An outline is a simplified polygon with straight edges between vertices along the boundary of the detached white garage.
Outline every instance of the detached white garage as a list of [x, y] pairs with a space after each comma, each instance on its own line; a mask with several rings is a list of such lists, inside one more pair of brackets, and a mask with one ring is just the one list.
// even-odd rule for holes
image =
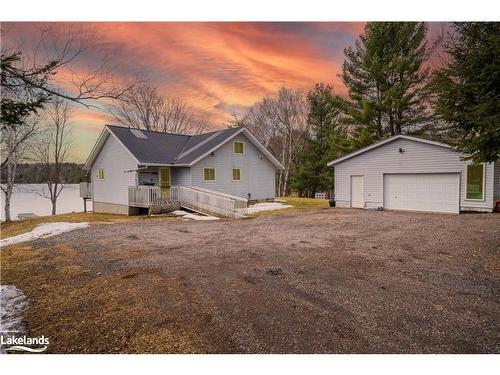
[[500, 164], [482, 164], [474, 165], [463, 159], [463, 155], [456, 152], [447, 144], [403, 135], [398, 135], [376, 143], [328, 163], [335, 168], [335, 199], [338, 207], [361, 208], [382, 208], [390, 210], [402, 210], [447, 213], [458, 213], [462, 211], [492, 211], [494, 207], [494, 200], [500, 197], [500, 176], [495, 177], [500, 171]]

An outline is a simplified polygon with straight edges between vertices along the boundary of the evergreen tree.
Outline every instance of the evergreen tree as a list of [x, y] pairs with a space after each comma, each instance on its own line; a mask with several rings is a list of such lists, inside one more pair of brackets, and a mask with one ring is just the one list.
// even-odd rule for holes
[[346, 137], [345, 133], [339, 125], [339, 117], [342, 110], [337, 98], [335, 96], [331, 87], [323, 84], [318, 84], [308, 93], [309, 109], [308, 121], [310, 128], [310, 132], [309, 137], [304, 147], [299, 153], [297, 165], [294, 175], [293, 186], [299, 193], [302, 196], [314, 197], [316, 192], [330, 191], [333, 186], [333, 173], [332, 168], [327, 167], [327, 162], [337, 157], [344, 152], [341, 146], [346, 146], [345, 141]]
[[345, 50], [345, 58], [342, 77], [345, 85], [348, 87], [350, 100], [346, 102], [347, 116], [344, 120], [348, 124], [357, 128], [356, 132], [366, 137], [377, 139], [390, 135], [400, 134], [411, 131], [414, 126], [420, 124], [428, 118], [426, 107], [426, 101], [428, 94], [427, 86], [429, 74], [429, 69], [422, 67], [427, 55], [426, 37], [427, 29], [425, 23], [385, 22], [371, 22], [366, 25], [364, 32], [356, 42], [354, 47], [350, 47]]
[[458, 137], [457, 149], [468, 155], [476, 162], [492, 162], [499, 159], [500, 151], [500, 24], [492, 22], [455, 23], [456, 34], [445, 46], [445, 50], [451, 58], [450, 63], [434, 75], [433, 87], [437, 97], [435, 110], [437, 115], [450, 124], [452, 130]]
[[[48, 93], [41, 91], [36, 92], [30, 88], [25, 90], [22, 89], [22, 84], [12, 79], [8, 72], [13, 70], [16, 63], [20, 61], [20, 52], [8, 54], [2, 54], [0, 60], [0, 79], [2, 94], [0, 101], [1, 113], [0, 117], [1, 119], [2, 130], [6, 130], [7, 127], [13, 127], [23, 125], [30, 115], [37, 114], [44, 106], [49, 101], [50, 97]], [[42, 84], [48, 79], [47, 76], [51, 74], [51, 65], [47, 65], [32, 73], [36, 80]]]

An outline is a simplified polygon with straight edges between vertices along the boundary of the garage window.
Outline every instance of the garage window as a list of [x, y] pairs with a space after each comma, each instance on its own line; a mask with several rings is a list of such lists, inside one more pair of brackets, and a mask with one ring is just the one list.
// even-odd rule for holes
[[484, 164], [468, 164], [466, 168], [466, 199], [471, 200], [484, 200]]

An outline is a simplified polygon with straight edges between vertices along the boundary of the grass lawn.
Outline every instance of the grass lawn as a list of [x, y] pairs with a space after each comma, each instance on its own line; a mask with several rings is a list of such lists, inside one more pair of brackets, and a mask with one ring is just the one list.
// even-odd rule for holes
[[294, 206], [289, 208], [271, 211], [263, 211], [247, 216], [252, 217], [257, 217], [273, 215], [277, 215], [285, 213], [294, 212], [305, 209], [315, 209], [328, 208], [329, 206], [328, 200], [322, 199], [305, 198], [293, 197], [278, 197], [274, 200], [285, 204]]
[[284, 198], [278, 198], [275, 200], [284, 202], [293, 206], [298, 209], [313, 208], [325, 208], [329, 207], [328, 200], [324, 199], [303, 198], [295, 197], [286, 197]]
[[74, 223], [81, 222], [118, 222], [132, 220], [134, 218], [123, 215], [119, 215], [100, 213], [69, 213], [67, 214], [62, 214], [51, 216], [45, 216], [28, 219], [11, 221], [7, 223], [5, 222], [0, 223], [0, 237], [1, 239], [10, 237], [29, 232], [39, 225], [44, 223], [57, 222], [70, 222]]

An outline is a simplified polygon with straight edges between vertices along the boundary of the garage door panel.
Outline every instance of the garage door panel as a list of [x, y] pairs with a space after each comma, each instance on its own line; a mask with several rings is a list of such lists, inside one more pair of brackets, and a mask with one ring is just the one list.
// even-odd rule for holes
[[391, 209], [429, 211], [458, 213], [459, 207], [459, 174], [444, 173], [442, 174], [388, 174], [384, 175], [384, 208]]

